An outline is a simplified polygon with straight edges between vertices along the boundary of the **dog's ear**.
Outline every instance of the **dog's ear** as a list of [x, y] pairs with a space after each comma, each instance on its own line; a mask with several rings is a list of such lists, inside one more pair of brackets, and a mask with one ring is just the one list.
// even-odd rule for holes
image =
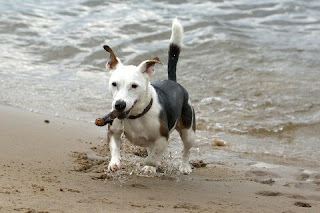
[[116, 66], [119, 62], [113, 51], [108, 45], [104, 45], [103, 47], [106, 51], [110, 53], [109, 60], [106, 65], [106, 69], [108, 70], [112, 70], [115, 69]]
[[154, 66], [157, 62], [159, 64], [163, 64], [159, 59], [158, 57], [155, 57], [151, 60], [147, 60], [142, 62], [138, 67], [142, 73], [145, 73], [149, 75], [150, 76], [154, 74]]

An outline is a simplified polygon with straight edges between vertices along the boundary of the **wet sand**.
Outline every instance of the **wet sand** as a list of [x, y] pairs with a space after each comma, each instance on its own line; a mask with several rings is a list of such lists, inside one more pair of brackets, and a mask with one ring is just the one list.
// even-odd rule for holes
[[[19, 110], [11, 107], [0, 106], [0, 212], [145, 212], [319, 212], [320, 207], [319, 182], [314, 182], [311, 190], [305, 185], [295, 186], [276, 181], [276, 175], [263, 168], [256, 171], [245, 171], [234, 165], [219, 163], [200, 166], [189, 176], [176, 174], [172, 175], [163, 174], [156, 177], [144, 177], [134, 168], [137, 163], [142, 160], [143, 150], [136, 149], [125, 142], [124, 151], [129, 151], [124, 157], [125, 168], [116, 174], [104, 173], [103, 169], [107, 162], [103, 155], [107, 154], [103, 136], [106, 132], [104, 128], [98, 128], [92, 123], [63, 119]], [[308, 179], [300, 175], [301, 181]], [[130, 159], [136, 159], [137, 162], [131, 162]]]

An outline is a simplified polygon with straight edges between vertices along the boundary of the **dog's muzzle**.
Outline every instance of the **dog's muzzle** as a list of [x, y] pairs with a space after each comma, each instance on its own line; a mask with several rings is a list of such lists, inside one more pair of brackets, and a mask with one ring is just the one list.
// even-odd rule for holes
[[118, 100], [118, 102], [117, 100], [115, 104], [115, 108], [118, 112], [122, 113], [118, 116], [119, 119], [123, 119], [127, 118], [130, 111], [131, 110], [129, 110], [125, 112], [124, 111], [125, 107], [126, 109], [126, 102], [122, 100]]

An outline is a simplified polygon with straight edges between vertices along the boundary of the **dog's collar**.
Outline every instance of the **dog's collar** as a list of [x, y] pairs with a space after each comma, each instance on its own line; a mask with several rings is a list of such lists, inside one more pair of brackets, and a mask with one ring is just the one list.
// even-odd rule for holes
[[141, 117], [147, 113], [150, 109], [153, 103], [153, 99], [151, 97], [150, 103], [148, 105], [140, 114], [136, 115], [131, 115], [127, 118], [131, 119], [135, 119]]

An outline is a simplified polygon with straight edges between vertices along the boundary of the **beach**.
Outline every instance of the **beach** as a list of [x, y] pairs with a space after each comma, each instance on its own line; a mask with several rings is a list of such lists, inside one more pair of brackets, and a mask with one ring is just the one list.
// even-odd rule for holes
[[[124, 168], [120, 175], [105, 174], [102, 170], [79, 169], [90, 162], [90, 152], [100, 146], [104, 146], [106, 129], [97, 127], [92, 123], [77, 121], [30, 112], [6, 106], [0, 106], [0, 165], [1, 169], [0, 178], [0, 212], [143, 212], [318, 212], [320, 205], [319, 185], [320, 175], [317, 183], [319, 187], [312, 190], [308, 187], [298, 187], [293, 184], [274, 181], [277, 174], [271, 174], [267, 168], [261, 168], [255, 171], [240, 170], [236, 164], [220, 163], [207, 164], [203, 167], [195, 168], [191, 175], [181, 175], [149, 177], [144, 177], [131, 172], [129, 168]], [[107, 165], [107, 159], [99, 158], [97, 165]], [[91, 168], [88, 164], [86, 168]]]
[[[320, 74], [319, 69], [320, 1], [269, 0], [261, 1], [240, 0], [236, 1], [166, 1], [162, 0], [134, 1], [98, 1], [78, 0], [66, 1], [52, 0], [48, 1], [1, 1], [0, 7], [0, 212], [144, 212], [284, 212], [289, 213], [320, 212]], [[106, 138], [107, 128], [94, 126], [95, 119], [106, 115], [112, 109], [113, 97], [109, 90], [110, 72], [105, 69], [110, 56], [102, 47], [108, 44], [124, 65], [138, 65], [143, 61], [157, 57], [164, 65], [157, 64], [151, 81], [168, 79], [168, 47], [170, 40], [172, 20], [177, 17], [184, 28], [184, 35], [177, 67], [177, 82], [186, 89], [195, 112], [197, 130], [194, 145], [190, 151], [190, 160], [194, 171], [189, 175], [180, 174], [179, 169], [183, 146], [179, 135], [175, 130], [170, 136], [168, 147], [155, 174], [143, 174], [141, 170], [147, 153], [145, 149], [134, 146], [124, 137], [121, 151], [122, 169], [114, 173], [105, 170], [110, 160], [110, 155]]]

